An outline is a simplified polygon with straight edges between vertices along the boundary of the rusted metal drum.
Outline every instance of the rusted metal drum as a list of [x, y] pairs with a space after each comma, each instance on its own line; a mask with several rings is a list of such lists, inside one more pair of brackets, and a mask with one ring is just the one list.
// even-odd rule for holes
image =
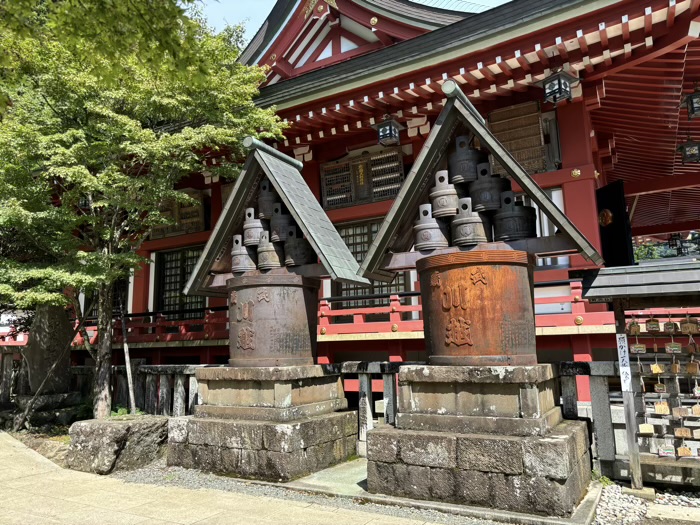
[[470, 141], [468, 136], [458, 136], [456, 139], [456, 150], [448, 156], [450, 180], [453, 184], [472, 182], [477, 180], [477, 164], [488, 162], [488, 154], [479, 150], [470, 148]]
[[280, 274], [276, 275], [257, 275], [235, 278], [228, 280], [230, 319], [230, 365], [237, 367], [260, 367], [313, 365], [316, 347], [318, 282], [295, 274]]
[[500, 366], [513, 365], [532, 365], [537, 364], [532, 274], [534, 259], [525, 252], [508, 250], [479, 250], [475, 251], [431, 256], [418, 260], [417, 267], [420, 279], [426, 343], [430, 364], [438, 365]]
[[496, 241], [507, 241], [531, 238], [537, 237], [536, 228], [537, 220], [536, 215], [536, 211], [532, 206], [528, 206], [520, 201], [516, 201], [514, 194], [510, 191], [501, 193], [501, 209], [494, 215], [494, 235]]

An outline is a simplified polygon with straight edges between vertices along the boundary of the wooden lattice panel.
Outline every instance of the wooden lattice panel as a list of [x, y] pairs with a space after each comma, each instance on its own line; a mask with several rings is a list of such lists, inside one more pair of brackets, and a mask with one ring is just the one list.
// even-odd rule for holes
[[[495, 136], [525, 170], [530, 174], [538, 173], [546, 171], [546, 151], [542, 127], [540, 107], [538, 102], [530, 102], [492, 111], [488, 117], [489, 127]], [[492, 155], [491, 160], [493, 172], [503, 174], [507, 172], [495, 161]]]

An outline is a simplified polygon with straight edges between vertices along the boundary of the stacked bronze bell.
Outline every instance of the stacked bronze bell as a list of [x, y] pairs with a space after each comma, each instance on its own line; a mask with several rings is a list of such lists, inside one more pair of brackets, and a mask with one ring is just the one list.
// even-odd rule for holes
[[536, 212], [534, 208], [516, 200], [511, 190], [511, 180], [492, 173], [487, 153], [470, 147], [470, 140], [468, 136], [461, 135], [456, 137], [454, 151], [448, 155], [449, 170], [438, 170], [435, 175], [435, 186], [429, 191], [430, 204], [420, 205], [419, 220], [414, 224], [415, 249], [422, 251], [443, 248], [450, 245], [464, 247], [492, 241], [508, 241], [536, 237]]
[[317, 262], [316, 252], [304, 237], [291, 215], [287, 214], [269, 180], [265, 179], [260, 184], [260, 191], [257, 199], [258, 209], [246, 208], [242, 235], [234, 235], [232, 241], [232, 273], [242, 273], [255, 270], [269, 270], [286, 266], [298, 266]]

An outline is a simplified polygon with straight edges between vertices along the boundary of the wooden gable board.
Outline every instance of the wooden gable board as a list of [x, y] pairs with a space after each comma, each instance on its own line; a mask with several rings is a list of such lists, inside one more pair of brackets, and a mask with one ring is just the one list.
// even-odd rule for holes
[[595, 264], [603, 264], [603, 259], [597, 250], [553, 202], [550, 198], [500, 143], [487, 127], [484, 120], [462, 92], [455, 81], [449, 80], [443, 84], [443, 91], [449, 99], [438, 117], [400, 192], [385, 219], [360, 269], [363, 276], [385, 281], [391, 281], [395, 275], [381, 269], [386, 253], [408, 252], [413, 244], [413, 233], [412, 228], [419, 205], [428, 198], [429, 186], [433, 183], [432, 175], [445, 154], [456, 127], [461, 123], [474, 133], [512, 178], [559, 230], [561, 234], [568, 236], [578, 252]]
[[359, 285], [369, 285], [367, 280], [359, 275], [359, 266], [342, 239], [304, 180], [300, 172], [301, 163], [257, 141], [246, 139], [245, 144], [251, 151], [207, 243], [184, 290], [184, 294], [222, 295], [207, 289], [211, 274], [216, 262], [222, 260], [231, 248], [231, 239], [235, 232], [242, 230], [245, 208], [250, 207], [257, 193], [259, 184], [264, 177], [268, 178], [320, 259], [332, 279]]

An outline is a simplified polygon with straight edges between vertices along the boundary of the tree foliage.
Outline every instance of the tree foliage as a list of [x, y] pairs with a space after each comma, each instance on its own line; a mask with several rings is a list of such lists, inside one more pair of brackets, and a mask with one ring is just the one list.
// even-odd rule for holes
[[[153, 227], [169, 220], [159, 211], [165, 202], [189, 199], [174, 188], [183, 177], [200, 172], [207, 157], [225, 154], [233, 161], [243, 157], [242, 140], [247, 134], [267, 138], [280, 136], [283, 128], [272, 109], [259, 109], [251, 101], [265, 75], [261, 69], [237, 64], [243, 29], [234, 26], [217, 35], [196, 17], [178, 21], [179, 32], [169, 25], [146, 25], [137, 31], [161, 33], [173, 29], [174, 40], [167, 42], [167, 48], [193, 58], [175, 75], [172, 60], [152, 60], [162, 52], [157, 38], [140, 40], [123, 19], [134, 5], [174, 4], [170, 2], [115, 0], [60, 0], [47, 3], [37, 0], [21, 0], [21, 4], [49, 5], [56, 12], [46, 16], [47, 29], [35, 36], [33, 30], [14, 40], [12, 74], [4, 74], [2, 87], [11, 102], [0, 124], [0, 304], [23, 310], [38, 304], [75, 304], [76, 292], [97, 290], [102, 328], [111, 324], [111, 296], [113, 283], [143, 262], [136, 252]], [[98, 47], [116, 37], [103, 35], [92, 22], [78, 28], [80, 19], [101, 6], [125, 24], [117, 33], [129, 43], [100, 53]], [[207, 167], [212, 174], [227, 177], [236, 176], [238, 164], [230, 162]], [[76, 37], [68, 40], [51, 38], [63, 25]], [[70, 21], [63, 9], [73, 9], [81, 15]], [[0, 2], [0, 12], [11, 8], [13, 1]], [[116, 56], [120, 63], [118, 69], [111, 66]], [[106, 28], [118, 29], [122, 23], [113, 23]], [[111, 349], [111, 340], [103, 345]]]

